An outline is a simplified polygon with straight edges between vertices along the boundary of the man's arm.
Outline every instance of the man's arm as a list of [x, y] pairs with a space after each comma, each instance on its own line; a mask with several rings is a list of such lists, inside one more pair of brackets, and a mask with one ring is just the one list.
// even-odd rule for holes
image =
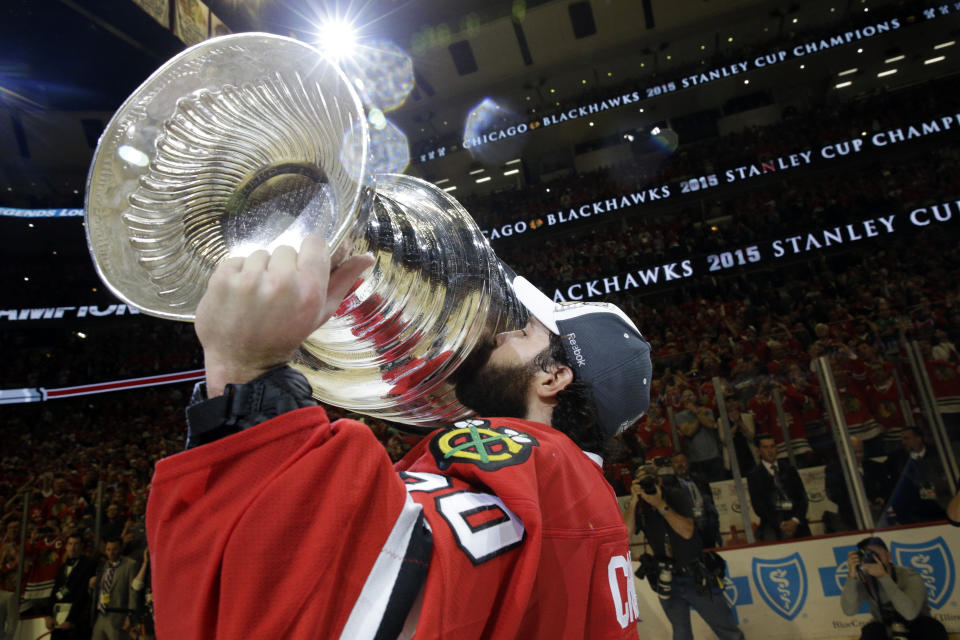
[[55, 622], [53, 615], [54, 608], [57, 601], [56, 595], [66, 581], [65, 568], [67, 564], [63, 564], [57, 571], [54, 582], [52, 594], [48, 599], [45, 608], [45, 613], [44, 620], [46, 628], [50, 630], [54, 628]]
[[627, 527], [629, 535], [632, 536], [637, 532], [636, 513], [639, 501], [639, 486], [635, 481], [631, 487], [631, 496], [625, 513], [624, 514], [624, 521]]
[[[395, 567], [406, 558], [406, 541], [426, 535], [418, 517], [420, 509], [410, 500], [387, 455], [368, 427], [348, 420], [330, 425], [320, 406], [288, 412], [265, 423], [158, 462], [148, 505], [147, 530], [152, 556], [157, 636], [192, 640], [207, 637], [335, 637], [355, 620], [379, 625], [392, 601], [393, 582], [373, 573], [373, 567]], [[196, 329], [205, 353], [208, 397], [218, 397], [228, 384], [245, 384], [289, 361], [295, 349], [332, 315], [362, 270], [372, 262], [369, 256], [352, 258], [331, 273], [327, 250], [322, 238], [307, 238], [299, 254], [289, 247], [278, 248], [271, 256], [261, 250], [244, 259], [229, 259], [217, 269], [197, 310]], [[272, 605], [263, 609], [264, 596]]]
[[952, 498], [952, 499], [948, 505], [947, 510], [947, 516], [953, 526], [960, 526], [960, 491]]
[[89, 588], [89, 582], [96, 570], [96, 562], [91, 558], [82, 557], [78, 562], [73, 572], [80, 572], [75, 580], [72, 580], [76, 586], [73, 592], [74, 599], [69, 613], [66, 620], [72, 623], [82, 618], [90, 608], [92, 594]]
[[844, 614], [851, 616], [856, 614], [862, 605], [866, 597], [866, 592], [858, 576], [856, 569], [860, 562], [859, 554], [855, 551], [850, 551], [848, 554], [847, 566], [848, 564], [848, 575], [841, 594], [841, 607]]
[[801, 523], [807, 522], [807, 514], [809, 502], [804, 485], [798, 471], [794, 468], [790, 466], [790, 475], [793, 488], [791, 499], [793, 503], [793, 509], [791, 516], [795, 518]]
[[920, 575], [912, 571], [906, 572], [901, 568], [898, 573], [898, 579], [896, 583], [888, 573], [878, 578], [878, 583], [897, 612], [907, 620], [912, 620], [917, 617], [922, 609], [926, 596], [926, 588]]
[[695, 524], [693, 518], [680, 513], [678, 504], [671, 506], [663, 496], [662, 487], [658, 485], [657, 490], [655, 494], [648, 494], [640, 490], [639, 495], [643, 500], [660, 513], [672, 529], [685, 539], [691, 539], [695, 531]]
[[767, 482], [761, 474], [767, 474], [765, 467], [761, 463], [748, 477], [748, 489], [752, 506], [754, 511], [762, 522], [767, 522], [776, 525], [775, 511], [772, 500], [772, 479]]

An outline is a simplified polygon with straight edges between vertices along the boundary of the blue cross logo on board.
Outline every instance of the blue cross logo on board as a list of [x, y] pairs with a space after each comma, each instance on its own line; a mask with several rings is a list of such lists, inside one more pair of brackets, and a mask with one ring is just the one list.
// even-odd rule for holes
[[762, 598], [770, 608], [787, 620], [793, 620], [803, 608], [807, 594], [807, 578], [804, 564], [798, 552], [779, 559], [765, 559], [753, 558], [752, 567], [754, 583]]
[[[856, 550], [856, 544], [833, 547], [834, 565], [818, 568], [819, 575], [824, 595], [828, 597], [839, 597], [842, 593], [842, 589], [848, 577], [847, 555], [851, 551]], [[869, 607], [865, 600], [857, 613], [868, 613]]]
[[947, 603], [953, 591], [955, 576], [955, 568], [954, 561], [947, 545], [943, 538], [939, 536], [927, 542], [911, 544], [892, 542], [890, 548], [893, 564], [908, 567], [921, 575], [928, 592], [928, 600], [931, 607], [938, 610]]
[[731, 577], [729, 573], [729, 566], [724, 581], [723, 596], [730, 607], [736, 622], [740, 623], [739, 615], [737, 609], [737, 605], [748, 605], [753, 603], [752, 595], [749, 585], [749, 580], [747, 576]]

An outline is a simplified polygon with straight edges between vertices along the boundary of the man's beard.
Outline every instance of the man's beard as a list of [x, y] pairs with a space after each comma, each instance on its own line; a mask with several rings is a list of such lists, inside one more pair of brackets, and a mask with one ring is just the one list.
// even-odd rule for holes
[[489, 363], [489, 354], [492, 349], [487, 347], [479, 347], [464, 364], [456, 385], [456, 397], [463, 405], [484, 417], [506, 417], [525, 418], [527, 414], [527, 397], [537, 369], [535, 362], [516, 365], [493, 365]]

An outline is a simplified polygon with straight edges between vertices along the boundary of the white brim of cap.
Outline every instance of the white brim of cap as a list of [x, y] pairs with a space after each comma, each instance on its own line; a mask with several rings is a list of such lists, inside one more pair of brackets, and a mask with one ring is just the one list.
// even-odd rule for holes
[[525, 308], [554, 334], [559, 335], [559, 329], [556, 322], [555, 316], [557, 304], [522, 276], [517, 276], [512, 283], [515, 295]]

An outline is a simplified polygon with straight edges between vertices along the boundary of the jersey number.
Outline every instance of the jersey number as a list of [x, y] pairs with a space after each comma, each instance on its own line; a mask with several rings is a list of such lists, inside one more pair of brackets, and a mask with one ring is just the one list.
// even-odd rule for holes
[[489, 494], [464, 491], [452, 493], [436, 498], [436, 508], [448, 523], [460, 547], [476, 566], [499, 555], [517, 546], [523, 541], [525, 530], [521, 520], [507, 508], [500, 498]]
[[[495, 495], [462, 490], [435, 497], [435, 507], [448, 524], [460, 549], [477, 565], [504, 553], [522, 543], [525, 533], [522, 521]], [[406, 471], [399, 474], [404, 481], [408, 492], [420, 492], [429, 493], [452, 487], [452, 481], [445, 476], [431, 473]]]

